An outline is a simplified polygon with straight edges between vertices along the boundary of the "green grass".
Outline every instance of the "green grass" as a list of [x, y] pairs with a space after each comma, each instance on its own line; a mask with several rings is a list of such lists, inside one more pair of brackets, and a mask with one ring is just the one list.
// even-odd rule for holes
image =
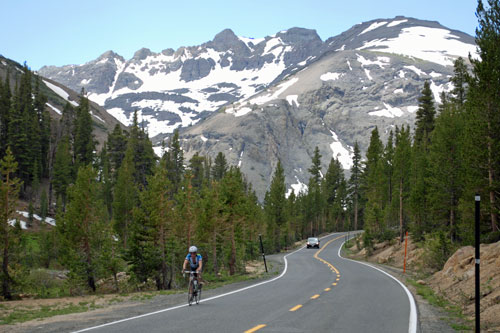
[[88, 305], [69, 305], [62, 307], [55, 307], [43, 306], [39, 309], [35, 310], [27, 308], [17, 308], [5, 315], [0, 314], [0, 325], [12, 324], [16, 323], [20, 323], [28, 321], [35, 319], [41, 319], [50, 317], [58, 315], [62, 315], [76, 313], [84, 312], [98, 308], [93, 304]]
[[473, 330], [470, 321], [465, 316], [462, 311], [458, 306], [451, 303], [444, 298], [436, 294], [429, 286], [425, 285], [418, 284], [415, 280], [407, 278], [406, 282], [416, 288], [417, 294], [421, 296], [426, 300], [432, 305], [441, 308], [450, 316], [446, 318], [441, 318], [446, 321], [455, 330], [460, 331], [464, 331]]

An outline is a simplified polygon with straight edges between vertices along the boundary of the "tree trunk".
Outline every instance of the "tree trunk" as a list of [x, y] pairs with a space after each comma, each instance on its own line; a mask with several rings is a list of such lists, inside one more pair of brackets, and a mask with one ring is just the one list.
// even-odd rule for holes
[[230, 273], [231, 276], [235, 274], [236, 252], [235, 235], [234, 224], [232, 224], [231, 227], [231, 236], [230, 234], [231, 240], [231, 255], [229, 263], [229, 267]]
[[354, 230], [357, 231], [358, 229], [358, 201], [357, 192], [355, 193], [354, 204]]
[[400, 178], [399, 191], [399, 215], [400, 233], [400, 238], [402, 241], [403, 237], [403, 180], [404, 179]]
[[[489, 193], [490, 205], [491, 227], [491, 231], [494, 232], [499, 231], [498, 223], [497, 222], [498, 218], [496, 208], [496, 203], [494, 183], [495, 179], [494, 178], [494, 166], [492, 146], [492, 138], [490, 134], [487, 141], [488, 153], [488, 167]], [[491, 123], [492, 122], [488, 121], [488, 133], [491, 133]]]
[[[8, 253], [9, 247], [8, 230], [6, 230], [6, 232], [4, 236], [4, 246], [3, 257], [2, 270], [3, 274], [2, 289], [2, 293], [4, 297], [8, 300], [12, 299], [12, 295], [11, 295], [9, 286], [10, 278], [8, 270], [8, 262], [9, 258]], [[7, 228], [9, 227], [7, 224]]]
[[213, 268], [215, 276], [217, 276], [218, 272], [217, 255], [217, 233], [216, 228], [214, 228], [213, 235], [212, 253], [213, 259]]

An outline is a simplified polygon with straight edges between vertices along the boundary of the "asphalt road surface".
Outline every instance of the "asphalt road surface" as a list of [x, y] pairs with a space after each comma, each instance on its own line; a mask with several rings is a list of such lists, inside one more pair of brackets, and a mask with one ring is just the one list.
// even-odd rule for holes
[[364, 264], [339, 257], [339, 249], [344, 240], [344, 235], [337, 233], [321, 238], [321, 250], [302, 248], [285, 256], [285, 268], [281, 275], [269, 280], [226, 294], [205, 299], [198, 305], [188, 306], [184, 304], [151, 313], [85, 329], [78, 332], [224, 332], [386, 332], [416, 332], [416, 314], [415, 303], [410, 293], [396, 279], [377, 269]]

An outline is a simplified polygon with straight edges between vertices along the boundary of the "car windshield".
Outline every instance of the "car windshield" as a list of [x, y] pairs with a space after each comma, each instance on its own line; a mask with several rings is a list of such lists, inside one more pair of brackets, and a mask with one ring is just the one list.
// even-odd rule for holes
[[318, 239], [316, 238], [310, 238], [309, 237], [308, 242], [318, 242]]

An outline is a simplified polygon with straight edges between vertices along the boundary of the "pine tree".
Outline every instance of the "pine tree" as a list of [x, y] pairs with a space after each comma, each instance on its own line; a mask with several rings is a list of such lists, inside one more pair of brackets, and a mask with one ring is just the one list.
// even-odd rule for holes
[[453, 97], [452, 101], [460, 107], [461, 107], [465, 104], [468, 86], [468, 82], [470, 79], [470, 75], [468, 74], [467, 67], [464, 62], [463, 58], [460, 57], [454, 61], [454, 75], [450, 80], [454, 87], [451, 93]]
[[359, 219], [360, 203], [361, 191], [362, 193], [361, 184], [362, 180], [363, 168], [361, 160], [361, 154], [359, 148], [358, 142], [356, 141], [354, 146], [353, 157], [353, 164], [351, 168], [351, 174], [348, 185], [350, 196], [353, 203], [354, 217], [354, 229], [352, 230], [357, 230], [360, 225], [358, 219]]
[[8, 140], [8, 125], [10, 116], [9, 114], [11, 107], [11, 98], [12, 96], [10, 88], [10, 75], [8, 70], [7, 73], [4, 84], [0, 83], [0, 156], [4, 156], [4, 154], [7, 148]]
[[204, 171], [204, 164], [205, 158], [201, 156], [199, 156], [197, 152], [196, 152], [190, 160], [190, 170], [193, 177], [192, 180], [192, 184], [195, 189], [199, 191], [201, 188], [204, 181], [205, 172]]
[[92, 291], [96, 292], [96, 282], [98, 278], [104, 276], [99, 274], [102, 270], [102, 250], [111, 239], [111, 234], [109, 229], [107, 212], [103, 202], [99, 198], [100, 191], [99, 185], [96, 181], [97, 177], [97, 172], [93, 169], [91, 165], [80, 167], [75, 184], [69, 192], [69, 201], [66, 212], [62, 221], [57, 224], [63, 245], [62, 262], [70, 269], [69, 278], [78, 285], [87, 285]]
[[419, 107], [416, 113], [416, 121], [415, 138], [415, 142], [419, 145], [424, 143], [427, 148], [429, 142], [429, 138], [434, 126], [435, 109], [434, 104], [433, 97], [429, 82], [425, 80], [424, 86], [421, 92], [421, 95], [418, 100], [419, 102]]
[[[131, 241], [130, 248], [135, 250], [129, 252], [129, 259], [131, 263], [142, 261], [142, 265], [135, 266], [136, 269], [143, 267], [149, 268], [144, 272], [136, 271], [137, 275], [143, 277], [149, 275], [156, 280], [158, 290], [170, 289], [172, 275], [168, 272], [174, 268], [169, 265], [172, 254], [170, 253], [170, 242], [173, 230], [173, 218], [172, 214], [173, 202], [170, 198], [172, 189], [168, 179], [164, 165], [156, 167], [153, 175], [148, 178], [148, 188], [141, 192], [140, 197], [140, 205], [135, 212], [135, 216], [139, 216], [139, 219], [134, 219], [132, 229], [134, 233]], [[138, 254], [137, 249], [143, 248], [148, 256], [141, 254], [138, 258], [133, 256]], [[142, 244], [136, 244], [133, 242], [141, 241]], [[136, 226], [136, 224], [141, 222], [142, 226]], [[143, 239], [141, 236], [142, 231]]]
[[312, 164], [310, 168], [308, 170], [311, 175], [312, 175], [313, 181], [315, 184], [319, 185], [322, 177], [321, 170], [321, 159], [322, 155], [319, 153], [319, 149], [316, 145], [313, 155], [312, 160]]
[[168, 173], [168, 177], [174, 188], [176, 193], [179, 188], [180, 184], [183, 178], [184, 170], [184, 161], [183, 152], [180, 146], [178, 130], [175, 130], [173, 135], [169, 143], [169, 150], [162, 156], [165, 161], [165, 165]]
[[9, 301], [12, 297], [11, 290], [11, 286], [13, 282], [10, 272], [12, 255], [12, 245], [14, 234], [12, 229], [9, 225], [9, 220], [11, 220], [15, 211], [21, 184], [18, 178], [14, 176], [16, 172], [17, 164], [11, 151], [7, 148], [5, 157], [0, 162], [0, 172], [2, 177], [0, 185], [0, 226], [1, 248], [2, 270], [0, 274], [2, 296]]
[[367, 151], [363, 179], [363, 185], [367, 201], [366, 207], [365, 226], [366, 237], [379, 235], [385, 229], [383, 216], [384, 214], [384, 185], [386, 181], [384, 174], [383, 145], [380, 139], [377, 127], [371, 133], [370, 143]]
[[69, 137], [66, 136], [62, 138], [57, 147], [56, 154], [54, 162], [53, 171], [54, 175], [53, 176], [52, 182], [55, 192], [57, 198], [61, 198], [62, 207], [57, 207], [63, 209], [64, 212], [67, 200], [67, 189], [69, 184], [73, 182], [72, 170], [73, 170], [72, 162], [72, 158], [70, 150], [70, 146]]
[[85, 95], [85, 92], [82, 87], [79, 105], [77, 109], [75, 122], [74, 126], [75, 130], [74, 145], [73, 144], [75, 166], [77, 170], [81, 166], [89, 164], [94, 162], [94, 153], [96, 145], [96, 142], [92, 133], [93, 126], [88, 99]]
[[130, 142], [119, 170], [116, 184], [114, 188], [113, 213], [113, 227], [120, 237], [124, 248], [127, 249], [127, 242], [129, 234], [129, 227], [133, 220], [133, 209], [136, 207], [138, 198], [138, 190], [134, 178], [135, 169], [133, 159], [133, 148]]
[[461, 139], [463, 136], [463, 124], [461, 115], [457, 109], [460, 105], [458, 101], [456, 105], [448, 103], [444, 105], [443, 110], [436, 119], [435, 129], [432, 134], [432, 144], [429, 150], [429, 168], [428, 191], [428, 199], [434, 222], [432, 226], [432, 230], [442, 230], [448, 233], [452, 241], [456, 238], [456, 234], [458, 202], [462, 192], [462, 186], [461, 175], [463, 172], [461, 164]]
[[212, 168], [212, 172], [211, 174], [213, 179], [217, 181], [221, 180], [224, 176], [227, 171], [228, 167], [227, 162], [225, 156], [222, 152], [219, 152], [216, 157], [214, 161], [214, 164]]
[[497, 1], [488, 0], [486, 5], [480, 0], [477, 7], [476, 14], [479, 23], [476, 32], [476, 41], [479, 55], [478, 59], [470, 59], [473, 66], [472, 71], [472, 77], [469, 83], [468, 105], [466, 118], [467, 135], [466, 159], [467, 169], [467, 189], [466, 196], [472, 198], [475, 191], [480, 190], [478, 193], [489, 199], [483, 201], [482, 207], [488, 212], [489, 228], [490, 232], [498, 232], [500, 227], [498, 219], [500, 184], [498, 177], [500, 170], [500, 157], [498, 153], [500, 145], [500, 77], [500, 45], [498, 41], [500, 37], [500, 6]]
[[394, 155], [394, 174], [395, 186], [398, 188], [394, 192], [395, 199], [393, 203], [397, 204], [398, 210], [399, 230], [399, 234], [401, 241], [403, 238], [403, 233], [405, 229], [405, 225], [408, 218], [408, 211], [407, 204], [410, 188], [411, 151], [411, 141], [410, 128], [408, 127], [402, 127], [400, 131], [396, 128], [396, 141]]
[[116, 181], [116, 174], [122, 163], [127, 147], [127, 137], [124, 132], [121, 128], [119, 124], [116, 124], [112, 132], [108, 136], [106, 146], [109, 157], [110, 163], [110, 171], [115, 175], [114, 178]]
[[286, 192], [285, 177], [283, 168], [279, 159], [269, 189], [265, 196], [264, 209], [266, 213], [268, 224], [268, 237], [273, 240], [274, 251], [279, 251], [281, 246], [281, 230], [286, 221], [286, 213], [285, 209], [286, 205], [286, 198], [285, 196]]

